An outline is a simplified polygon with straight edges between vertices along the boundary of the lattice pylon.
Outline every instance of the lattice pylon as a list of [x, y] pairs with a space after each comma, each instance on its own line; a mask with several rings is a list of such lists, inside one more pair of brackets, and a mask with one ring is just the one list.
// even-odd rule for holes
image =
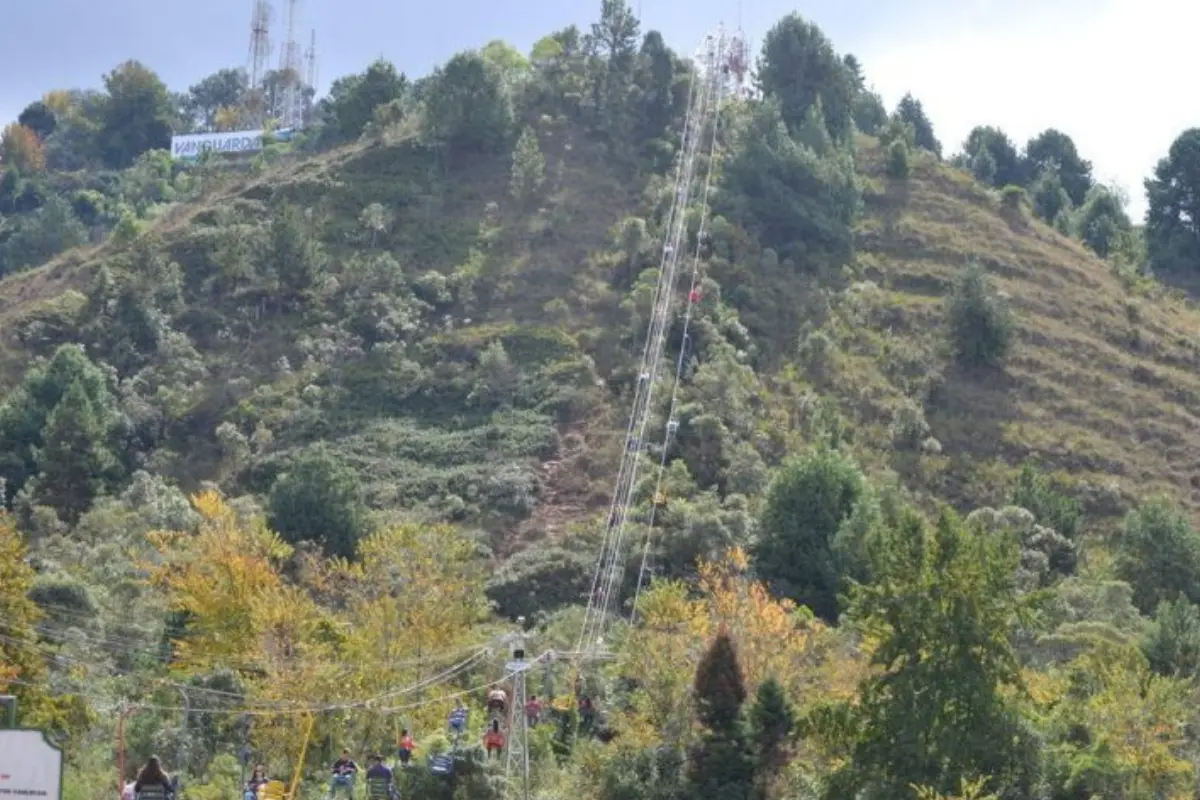
[[506, 784], [505, 793], [506, 800], [529, 800], [530, 776], [528, 738], [528, 724], [525, 708], [527, 700], [526, 687], [526, 673], [531, 664], [523, 660], [515, 660], [506, 664], [506, 670], [512, 673], [513, 690], [510, 707], [510, 717], [507, 740]]

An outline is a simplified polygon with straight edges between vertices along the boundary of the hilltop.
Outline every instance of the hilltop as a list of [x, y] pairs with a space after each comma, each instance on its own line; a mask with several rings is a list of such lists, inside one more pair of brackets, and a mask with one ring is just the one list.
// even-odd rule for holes
[[[1145, 228], [1135, 226], [1066, 136], [1050, 129], [1018, 151], [999, 129], [979, 127], [950, 159], [911, 95], [890, 115], [865, 84], [862, 67], [796, 14], [771, 29], [752, 92], [735, 54], [704, 75], [638, 26], [625, 3], [609, 1], [590, 36], [570, 28], [541, 40], [529, 58], [496, 41], [413, 82], [379, 61], [306, 110], [307, 130], [250, 158], [175, 164], [151, 143], [171, 126], [211, 127], [252, 110], [258, 90], [223, 72], [191, 90], [184, 121], [168, 114], [169, 93], [143, 65], [119, 66], [104, 97], [47, 98], [4, 135], [0, 212], [0, 514], [0, 684], [13, 679], [25, 716], [67, 745], [70, 800], [101, 798], [120, 705], [142, 704], [128, 733], [134, 759], [163, 754], [198, 800], [237, 793], [240, 748], [299, 779], [300, 796], [319, 796], [340, 741], [375, 750], [408, 726], [426, 753], [446, 751], [445, 714], [456, 697], [477, 708], [509, 656], [499, 636], [524, 616], [538, 652], [575, 648], [623, 452], [671, 219], [685, 119], [701, 119], [694, 191], [683, 213], [682, 264], [642, 461], [608, 661], [539, 665], [538, 693], [555, 698], [530, 740], [538, 798], [921, 797], [1177, 796], [1193, 783], [1200, 747], [1192, 732], [1200, 636], [1200, 533], [1196, 533], [1200, 309], [1149, 275], [1187, 248], [1159, 193]], [[447, 794], [499, 797], [504, 770], [486, 763], [471, 731]], [[422, 763], [401, 778], [410, 797], [432, 792], [438, 778]], [[720, 87], [719, 111], [707, 112], [699, 86]], [[1183, 731], [1131, 743], [1132, 730]]]

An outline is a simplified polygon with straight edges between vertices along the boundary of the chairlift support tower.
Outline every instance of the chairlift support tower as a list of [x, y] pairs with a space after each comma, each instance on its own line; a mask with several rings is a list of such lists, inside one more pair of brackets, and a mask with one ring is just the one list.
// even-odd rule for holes
[[[519, 631], [510, 639], [511, 649], [511, 659], [505, 664], [505, 669], [512, 677], [513, 689], [509, 712], [510, 720], [508, 733], [505, 781], [505, 800], [530, 800], [530, 773], [528, 739], [528, 721], [525, 710], [527, 700], [526, 687], [526, 674], [533, 664], [526, 659], [525, 636]], [[517, 622], [523, 629], [525, 617], [520, 617]]]

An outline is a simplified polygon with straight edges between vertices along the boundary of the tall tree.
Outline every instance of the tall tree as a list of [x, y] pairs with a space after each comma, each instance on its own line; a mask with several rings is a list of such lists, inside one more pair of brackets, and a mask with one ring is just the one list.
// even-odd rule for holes
[[856, 127], [864, 133], [871, 135], [878, 135], [888, 122], [888, 114], [881, 98], [876, 92], [864, 90], [857, 93], [853, 102], [852, 116]]
[[49, 416], [42, 437], [44, 444], [39, 453], [40, 473], [37, 486], [37, 501], [57, 510], [64, 521], [73, 525], [101, 491], [114, 484], [121, 474], [120, 464], [112, 451], [105, 408], [98, 408], [81, 381], [75, 381]]
[[1131, 585], [1134, 591], [1133, 603], [1145, 614], [1152, 614], [1161, 602], [1174, 602], [1183, 596], [1195, 603], [1200, 601], [1200, 535], [1192, 526], [1187, 515], [1165, 498], [1155, 498], [1129, 512], [1126, 517], [1117, 562], [1117, 570], [1120, 577]]
[[218, 116], [222, 109], [236, 107], [241, 103], [248, 88], [248, 77], [244, 69], [230, 69], [226, 68], [218, 71], [189, 88], [186, 106], [192, 124], [205, 130], [217, 130]]
[[853, 77], [824, 34], [815, 24], [807, 21], [798, 14], [792, 13], [781, 20], [767, 33], [758, 66], [758, 79], [763, 92], [778, 99], [782, 116], [791, 132], [801, 127], [810, 109], [819, 101], [830, 136], [837, 142], [845, 141], [851, 133], [852, 104], [855, 93]]
[[932, 787], [947, 793], [958, 789], [962, 780], [987, 775], [998, 787], [1027, 796], [1034, 750], [1005, 691], [1021, 684], [1019, 665], [1009, 634], [1024, 604], [1012, 576], [1020, 557], [1015, 539], [973, 531], [952, 511], [944, 510], [932, 532], [915, 512], [908, 510], [873, 558], [874, 583], [853, 587], [850, 612], [877, 645], [870, 660], [877, 670], [863, 682], [857, 708], [844, 707], [857, 731], [850, 760], [830, 786], [830, 797], [873, 796], [895, 798], [913, 797], [913, 785]]
[[752, 740], [756, 762], [756, 773], [759, 797], [768, 797], [770, 783], [786, 763], [788, 755], [787, 750], [788, 740], [795, 726], [795, 717], [782, 685], [772, 676], [760, 684], [749, 714]]
[[104, 428], [110, 442], [119, 443], [124, 421], [117, 410], [112, 388], [114, 378], [91, 361], [78, 345], [62, 345], [48, 364], [35, 366], [27, 372], [20, 386], [9, 393], [0, 404], [0, 478], [5, 482], [8, 502], [40, 469], [40, 452], [44, 446], [44, 435], [51, 415], [73, 386], [80, 386], [92, 405], [104, 419]]
[[1072, 209], [1072, 201], [1066, 190], [1058, 168], [1052, 165], [1042, 170], [1030, 188], [1030, 195], [1034, 211], [1037, 216], [1048, 223], [1054, 223]]
[[13, 123], [5, 127], [0, 137], [0, 162], [6, 167], [12, 167], [26, 174], [41, 172], [45, 167], [45, 156], [43, 146], [38, 136], [31, 128], [19, 123]]
[[942, 155], [942, 145], [935, 135], [932, 123], [926, 114], [922, 105], [911, 93], [906, 93], [897, 106], [895, 114], [901, 121], [911, 126], [914, 132], [914, 143], [919, 147], [935, 154], [940, 159]]
[[759, 574], [771, 583], [776, 592], [806, 605], [823, 619], [833, 620], [837, 618], [839, 581], [832, 548], [833, 539], [843, 521], [851, 514], [863, 491], [864, 483], [861, 471], [840, 451], [818, 449], [784, 463], [768, 490], [760, 524], [759, 540], [753, 554]]
[[963, 364], [970, 366], [994, 365], [1002, 361], [1011, 346], [1015, 325], [1012, 309], [992, 286], [982, 266], [976, 262], [968, 262], [947, 302], [947, 312], [950, 342], [956, 358]]
[[527, 126], [519, 138], [513, 153], [510, 188], [513, 197], [520, 203], [526, 203], [533, 199], [541, 189], [545, 179], [545, 158], [540, 148], [537, 135], [533, 128]]
[[1130, 235], [1132, 223], [1118, 194], [1105, 186], [1097, 185], [1090, 190], [1083, 206], [1078, 212], [1076, 223], [1077, 233], [1084, 243], [1102, 258], [1106, 258], [1120, 247], [1123, 237]]
[[998, 188], [1010, 185], [1023, 185], [1025, 181], [1024, 167], [1015, 146], [1006, 134], [998, 128], [989, 126], [977, 126], [972, 130], [963, 146], [964, 154], [969, 158], [974, 159], [986, 151], [995, 165], [995, 170], [991, 184]]
[[138, 62], [132, 60], [123, 63], [104, 77], [107, 93], [101, 116], [100, 147], [102, 156], [109, 167], [126, 168], [142, 153], [151, 149], [165, 149], [169, 147], [172, 131], [170, 121], [174, 113], [171, 98], [166, 86], [155, 73]]
[[45, 700], [47, 671], [45, 663], [37, 645], [39, 638], [37, 626], [43, 614], [29, 596], [36, 574], [28, 562], [26, 547], [12, 517], [0, 509], [0, 618], [3, 622], [4, 636], [0, 638], [0, 692], [14, 694], [19, 701], [20, 721], [33, 716], [41, 702]]
[[1181, 133], [1172, 144], [1166, 157], [1160, 160], [1156, 166], [1153, 178], [1145, 182], [1149, 205], [1146, 222], [1146, 237], [1150, 260], [1156, 269], [1200, 271], [1200, 128], [1191, 128]]
[[499, 73], [477, 53], [458, 53], [434, 73], [424, 94], [426, 136], [452, 154], [471, 152], [494, 152], [502, 147], [512, 133], [514, 115], [511, 97]]
[[658, 31], [649, 31], [644, 37], [637, 60], [637, 75], [636, 84], [640, 90], [639, 109], [637, 124], [639, 138], [645, 140], [663, 136], [676, 116], [677, 108], [675, 87], [676, 81], [676, 59]]
[[1088, 192], [1094, 184], [1091, 162], [1081, 158], [1072, 139], [1064, 133], [1055, 129], [1048, 129], [1029, 140], [1025, 148], [1026, 176], [1033, 178], [1052, 168], [1056, 171], [1073, 205], [1078, 206], [1083, 204]]
[[861, 64], [855, 55], [847, 53], [843, 58], [843, 62], [851, 78], [852, 85], [856, 93], [864, 91], [865, 87], [865, 79]]
[[17, 122], [33, 131], [43, 141], [52, 135], [57, 125], [57, 119], [54, 111], [42, 101], [36, 101], [25, 108], [19, 116]]
[[277, 280], [287, 302], [303, 301], [317, 281], [325, 267], [324, 252], [305, 215], [299, 208], [285, 201], [272, 210], [265, 266]]
[[329, 104], [333, 124], [341, 138], [348, 140], [358, 138], [372, 119], [376, 108], [403, 97], [408, 87], [408, 79], [396, 70], [391, 62], [380, 59], [370, 64], [364, 73], [336, 82], [335, 90], [331, 90]]
[[[782, 257], [795, 257], [805, 270], [846, 263], [854, 250], [851, 226], [861, 200], [851, 157], [845, 151], [830, 145], [822, 125], [799, 125], [796, 134], [812, 133], [801, 142], [789, 135], [778, 103], [772, 98], [748, 110], [749, 119], [739, 120], [734, 147], [721, 176], [728, 190], [722, 213], [758, 235], [763, 245], [776, 250]], [[810, 107], [804, 123], [821, 119], [818, 107]], [[814, 151], [812, 143], [824, 149]]]
[[689, 796], [733, 800], [750, 800], [754, 789], [754, 765], [742, 712], [746, 692], [735, 646], [728, 630], [721, 629], [697, 665], [694, 687], [698, 719], [705, 730], [700, 742], [690, 752], [687, 774]]

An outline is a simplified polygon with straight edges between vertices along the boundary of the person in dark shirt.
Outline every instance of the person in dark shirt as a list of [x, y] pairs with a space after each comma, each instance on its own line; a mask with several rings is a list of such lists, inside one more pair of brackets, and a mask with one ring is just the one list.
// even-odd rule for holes
[[351, 758], [349, 749], [343, 749], [341, 756], [332, 766], [332, 779], [328, 796], [332, 798], [338, 788], [346, 788], [352, 796], [353, 781], [359, 769], [357, 764]]
[[256, 765], [252, 774], [246, 785], [244, 796], [249, 800], [257, 797], [259, 791], [269, 780], [266, 775], [264, 764]]
[[394, 795], [393, 771], [382, 763], [382, 756], [373, 753], [369, 758], [369, 767], [366, 774], [368, 800], [390, 800]]

